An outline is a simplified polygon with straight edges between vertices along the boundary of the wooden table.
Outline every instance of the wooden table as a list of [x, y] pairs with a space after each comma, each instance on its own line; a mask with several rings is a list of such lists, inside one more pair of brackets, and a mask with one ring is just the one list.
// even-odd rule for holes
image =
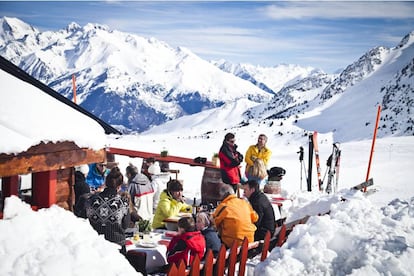
[[165, 219], [162, 221], [164, 222], [167, 229], [167, 230], [172, 231], [177, 231], [178, 229], [178, 228], [177, 224], [179, 219], [183, 217], [190, 217], [193, 215], [190, 213], [180, 213], [176, 216], [172, 216]]

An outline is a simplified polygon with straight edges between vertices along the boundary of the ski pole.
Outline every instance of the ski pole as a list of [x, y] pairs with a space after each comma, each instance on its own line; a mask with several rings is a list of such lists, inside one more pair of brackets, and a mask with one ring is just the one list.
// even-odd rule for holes
[[[302, 192], [302, 166], [303, 160], [304, 150], [302, 146], [300, 146], [300, 148], [298, 152], [296, 153], [299, 154], [299, 160], [301, 165], [300, 172], [300, 189]], [[306, 170], [305, 173], [306, 175]]]

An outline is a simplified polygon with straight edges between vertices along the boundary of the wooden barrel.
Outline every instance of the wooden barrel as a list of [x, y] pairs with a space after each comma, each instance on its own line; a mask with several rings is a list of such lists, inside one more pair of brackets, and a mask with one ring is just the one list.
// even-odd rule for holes
[[201, 200], [202, 204], [207, 204], [211, 203], [215, 206], [218, 204], [216, 203], [222, 199], [220, 198], [219, 197], [219, 190], [222, 185], [227, 185], [222, 182], [221, 177], [220, 168], [214, 167], [205, 167], [201, 185]]
[[281, 186], [280, 181], [268, 181], [268, 182], [264, 187], [263, 192], [267, 194], [281, 194]]

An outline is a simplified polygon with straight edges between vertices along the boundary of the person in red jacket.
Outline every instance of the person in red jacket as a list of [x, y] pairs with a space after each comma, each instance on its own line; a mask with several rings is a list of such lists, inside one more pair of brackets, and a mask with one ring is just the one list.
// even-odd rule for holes
[[169, 264], [174, 263], [179, 266], [181, 260], [183, 260], [185, 265], [188, 266], [193, 263], [195, 256], [199, 255], [198, 256], [200, 260], [203, 258], [206, 248], [205, 238], [200, 231], [196, 231], [196, 225], [194, 221], [193, 217], [183, 217], [178, 220], [178, 230], [179, 234], [173, 237], [167, 248], [167, 260]]
[[223, 182], [232, 186], [234, 191], [236, 192], [241, 179], [240, 170], [240, 165], [243, 160], [243, 155], [237, 151], [237, 146], [235, 143], [235, 135], [232, 133], [226, 133], [224, 140], [219, 152], [221, 176]]

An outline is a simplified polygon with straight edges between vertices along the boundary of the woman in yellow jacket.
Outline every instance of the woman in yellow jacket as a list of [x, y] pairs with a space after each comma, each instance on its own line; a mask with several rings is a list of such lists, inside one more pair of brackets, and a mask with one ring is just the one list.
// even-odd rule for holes
[[262, 159], [266, 166], [267, 167], [272, 154], [272, 151], [266, 146], [267, 140], [267, 136], [264, 134], [259, 134], [257, 144], [249, 146], [248, 150], [246, 151], [245, 158], [246, 166], [245, 170], [246, 174], [248, 172], [250, 167], [253, 166], [255, 159], [259, 158]]
[[153, 229], [160, 228], [162, 229], [165, 228], [165, 223], [162, 221], [165, 219], [172, 216], [177, 216], [181, 212], [191, 212], [192, 206], [185, 203], [184, 198], [182, 193], [183, 189], [182, 183], [177, 180], [173, 179], [167, 183], [167, 189], [163, 191], [160, 195], [160, 199], [157, 208], [155, 212], [153, 221], [152, 226]]
[[222, 241], [227, 247], [231, 247], [231, 246], [235, 240], [240, 246], [246, 236], [249, 242], [253, 242], [256, 229], [255, 223], [258, 219], [258, 214], [253, 209], [249, 202], [236, 196], [231, 186], [222, 184], [224, 185], [220, 189], [220, 194], [223, 199], [216, 209], [213, 215], [214, 222]]

